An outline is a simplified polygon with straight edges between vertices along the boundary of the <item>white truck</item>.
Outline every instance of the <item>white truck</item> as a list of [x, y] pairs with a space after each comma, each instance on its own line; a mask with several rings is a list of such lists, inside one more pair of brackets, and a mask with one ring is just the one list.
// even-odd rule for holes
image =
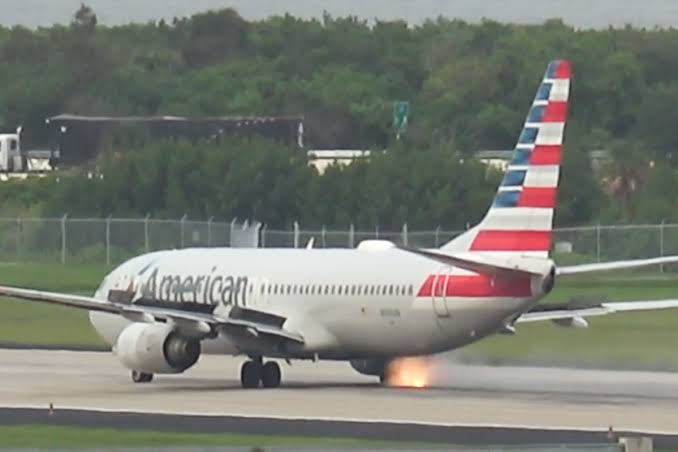
[[49, 150], [30, 150], [21, 152], [20, 133], [6, 133], [0, 135], [0, 172], [11, 173], [46, 172], [52, 170], [56, 158], [58, 158], [58, 150], [56, 153]]

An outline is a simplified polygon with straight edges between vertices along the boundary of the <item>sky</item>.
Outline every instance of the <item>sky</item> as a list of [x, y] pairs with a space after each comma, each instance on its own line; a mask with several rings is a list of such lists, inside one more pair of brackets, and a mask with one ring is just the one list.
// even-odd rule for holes
[[22, 25], [30, 28], [68, 22], [83, 1], [94, 9], [101, 23], [109, 25], [164, 19], [169, 20], [176, 16], [185, 16], [206, 10], [233, 7], [246, 19], [259, 19], [288, 12], [296, 16], [307, 17], [319, 17], [326, 11], [335, 16], [355, 15], [370, 20], [377, 18], [384, 20], [395, 19], [404, 19], [411, 23], [420, 23], [428, 18], [434, 18], [440, 15], [450, 18], [460, 18], [470, 21], [478, 21], [483, 18], [489, 18], [503, 22], [520, 23], [539, 23], [550, 18], [561, 18], [568, 24], [581, 28], [605, 28], [611, 25], [621, 27], [628, 23], [642, 27], [669, 27], [678, 25], [678, 1], [673, 0], [432, 0], [194, 0], [15, 0], [0, 0], [3, 4], [0, 24], [5, 26]]

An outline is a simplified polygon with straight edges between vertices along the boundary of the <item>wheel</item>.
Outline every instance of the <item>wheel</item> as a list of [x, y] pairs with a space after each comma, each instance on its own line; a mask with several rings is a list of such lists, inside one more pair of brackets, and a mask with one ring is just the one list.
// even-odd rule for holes
[[262, 377], [262, 385], [266, 388], [274, 388], [279, 386], [281, 382], [281, 372], [280, 367], [277, 362], [269, 361], [263, 366]]
[[262, 366], [258, 362], [252, 361], [246, 361], [241, 368], [241, 386], [244, 388], [254, 388], [258, 387], [261, 380], [262, 370]]
[[131, 375], [132, 377], [133, 382], [138, 383], [148, 383], [152, 381], [154, 375], [151, 373], [146, 373], [138, 371], [132, 371]]

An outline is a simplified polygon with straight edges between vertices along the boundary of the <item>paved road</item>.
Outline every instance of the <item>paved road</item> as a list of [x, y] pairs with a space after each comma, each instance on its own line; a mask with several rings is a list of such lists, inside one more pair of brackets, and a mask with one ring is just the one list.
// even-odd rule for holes
[[52, 402], [58, 411], [67, 408], [191, 415], [227, 416], [286, 419], [305, 418], [367, 422], [390, 422], [435, 424], [439, 426], [478, 426], [605, 430], [611, 425], [616, 429], [678, 434], [678, 375], [669, 373], [603, 371], [516, 367], [465, 366], [441, 361], [433, 366], [432, 387], [423, 391], [379, 387], [372, 378], [358, 375], [346, 363], [296, 363], [290, 367], [283, 365], [284, 386], [274, 390], [242, 390], [237, 379], [241, 361], [233, 358], [206, 356], [186, 374], [177, 376], [160, 376], [150, 385], [135, 385], [129, 379], [128, 372], [108, 353], [23, 350], [0, 350], [0, 406], [44, 408]]

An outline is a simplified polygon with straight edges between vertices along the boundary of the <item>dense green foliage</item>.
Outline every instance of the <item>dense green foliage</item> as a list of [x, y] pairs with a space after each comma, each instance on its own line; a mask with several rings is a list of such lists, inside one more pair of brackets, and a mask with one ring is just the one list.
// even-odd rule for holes
[[[562, 225], [600, 221], [677, 221], [675, 156], [678, 137], [672, 127], [678, 123], [678, 30], [613, 29], [581, 32], [554, 20], [538, 25], [471, 24], [440, 19], [413, 28], [402, 22], [368, 23], [352, 18], [299, 19], [287, 16], [247, 23], [233, 9], [204, 13], [169, 24], [162, 22], [110, 28], [99, 26], [93, 12], [83, 6], [70, 25], [36, 30], [0, 28], [0, 121], [8, 128], [23, 124], [29, 145], [48, 141], [44, 118], [62, 112], [115, 115], [304, 115], [309, 148], [390, 149], [390, 154], [346, 170], [333, 169], [321, 177], [306, 168], [302, 152], [259, 141], [221, 144], [153, 143], [111, 150], [98, 163], [104, 179], [69, 178], [0, 188], [0, 200], [53, 213], [100, 215], [176, 215], [258, 218], [280, 227], [296, 219], [306, 224], [393, 226], [407, 220], [412, 226], [458, 226], [478, 218], [498, 179], [467, 160], [476, 149], [511, 149], [546, 63], [553, 58], [570, 58], [575, 71], [560, 210], [557, 221]], [[397, 143], [392, 128], [393, 101], [410, 100], [413, 110], [407, 134]], [[586, 153], [593, 149], [610, 149], [612, 161], [594, 176]]]
[[[257, 219], [273, 226], [288, 226], [297, 219], [307, 226], [335, 225], [346, 227], [351, 223], [362, 226], [372, 225], [397, 230], [407, 221], [412, 227], [423, 228], [444, 224], [461, 228], [481, 217], [492, 197], [500, 176], [472, 158], [461, 163], [455, 154], [441, 150], [412, 151], [395, 147], [388, 152], [375, 154], [369, 161], [357, 162], [347, 167], [332, 166], [322, 176], [306, 163], [306, 155], [298, 150], [264, 140], [232, 141], [194, 145], [188, 142], [162, 142], [149, 145], [138, 152], [105, 154], [101, 162], [101, 176], [91, 178], [77, 176], [36, 182], [46, 202], [45, 214], [58, 215], [67, 211], [73, 216], [93, 215], [105, 217], [112, 213], [124, 216], [152, 213], [156, 216], [178, 218], [186, 214], [191, 218], [204, 218], [208, 215], [223, 218]], [[8, 186], [20, 191], [25, 184], [19, 183]]]

